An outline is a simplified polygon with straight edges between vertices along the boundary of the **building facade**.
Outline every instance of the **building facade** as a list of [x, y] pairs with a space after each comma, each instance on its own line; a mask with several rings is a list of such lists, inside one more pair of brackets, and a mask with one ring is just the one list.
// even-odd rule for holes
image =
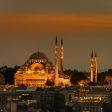
[[55, 86], [66, 85], [70, 85], [70, 78], [64, 75], [63, 74], [63, 69], [62, 65], [63, 67], [62, 61], [63, 63], [63, 43], [61, 39], [61, 43], [60, 57], [61, 61], [61, 74], [59, 74], [58, 63], [59, 54], [58, 43], [57, 37], [56, 36], [55, 45], [55, 59], [54, 57], [55, 61], [55, 67], [51, 61], [49, 61], [49, 60], [45, 54], [39, 51], [31, 55], [31, 56], [19, 70], [18, 68], [18, 70], [15, 74], [15, 86], [19, 86], [23, 84], [32, 87], [30, 86], [45, 87], [46, 81], [48, 80], [53, 81]]
[[47, 79], [51, 79], [49, 80], [53, 79], [54, 75], [54, 67], [53, 65], [48, 59], [44, 53], [38, 51], [38, 52], [35, 53], [31, 55], [31, 56], [21, 68], [16, 72], [15, 77], [15, 86], [18, 86], [24, 84], [28, 86], [35, 86], [44, 87], [45, 83]]

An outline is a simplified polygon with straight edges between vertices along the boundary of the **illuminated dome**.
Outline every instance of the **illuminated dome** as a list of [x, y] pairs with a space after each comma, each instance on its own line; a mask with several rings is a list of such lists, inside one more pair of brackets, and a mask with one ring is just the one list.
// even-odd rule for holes
[[30, 59], [44, 59], [48, 60], [47, 56], [43, 53], [38, 51], [39, 52], [35, 52], [35, 53], [31, 55]]
[[47, 67], [49, 69], [53, 69], [54, 67], [51, 61], [49, 61], [49, 60], [45, 54], [39, 51], [38, 51], [34, 53], [33, 53], [23, 66], [23, 68], [28, 68], [33, 64], [39, 63], [37, 64], [40, 65], [40, 63], [42, 67], [40, 68], [46, 68]]

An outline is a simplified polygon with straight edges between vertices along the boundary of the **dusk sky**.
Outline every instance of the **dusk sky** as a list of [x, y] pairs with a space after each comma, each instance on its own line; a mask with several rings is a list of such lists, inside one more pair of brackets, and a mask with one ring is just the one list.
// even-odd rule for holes
[[96, 51], [98, 56], [98, 70], [103, 71], [112, 68], [112, 0], [0, 0], [0, 66], [6, 65], [10, 67], [17, 65], [23, 65], [30, 55], [39, 50], [40, 51], [46, 54], [49, 59], [54, 63], [54, 43], [56, 35], [57, 35], [59, 43], [62, 36], [64, 43], [64, 69], [77, 69], [83, 71], [89, 71], [90, 67], [90, 57], [92, 50]]

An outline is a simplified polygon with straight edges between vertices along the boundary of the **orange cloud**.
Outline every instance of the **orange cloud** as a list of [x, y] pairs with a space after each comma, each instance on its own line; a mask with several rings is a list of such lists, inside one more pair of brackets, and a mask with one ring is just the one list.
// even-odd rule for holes
[[79, 15], [61, 14], [17, 14], [11, 13], [13, 14], [0, 14], [0, 32], [91, 32], [96, 31], [94, 32], [103, 31], [112, 31], [112, 15]]

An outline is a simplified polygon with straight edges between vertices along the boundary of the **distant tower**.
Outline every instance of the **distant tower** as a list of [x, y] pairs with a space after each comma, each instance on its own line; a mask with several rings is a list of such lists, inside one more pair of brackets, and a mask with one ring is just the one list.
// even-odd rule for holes
[[58, 79], [59, 75], [58, 74], [58, 42], [57, 37], [56, 35], [55, 46], [55, 77], [54, 75], [55, 86], [58, 86]]
[[63, 64], [64, 54], [63, 43], [63, 39], [61, 37], [61, 42], [60, 55], [60, 62], [61, 72], [62, 77], [63, 75]]
[[92, 50], [91, 57], [91, 61], [90, 70], [91, 68], [90, 73], [90, 81], [96, 83], [97, 83], [97, 75], [98, 71], [97, 60], [97, 55], [95, 51], [95, 56]]

